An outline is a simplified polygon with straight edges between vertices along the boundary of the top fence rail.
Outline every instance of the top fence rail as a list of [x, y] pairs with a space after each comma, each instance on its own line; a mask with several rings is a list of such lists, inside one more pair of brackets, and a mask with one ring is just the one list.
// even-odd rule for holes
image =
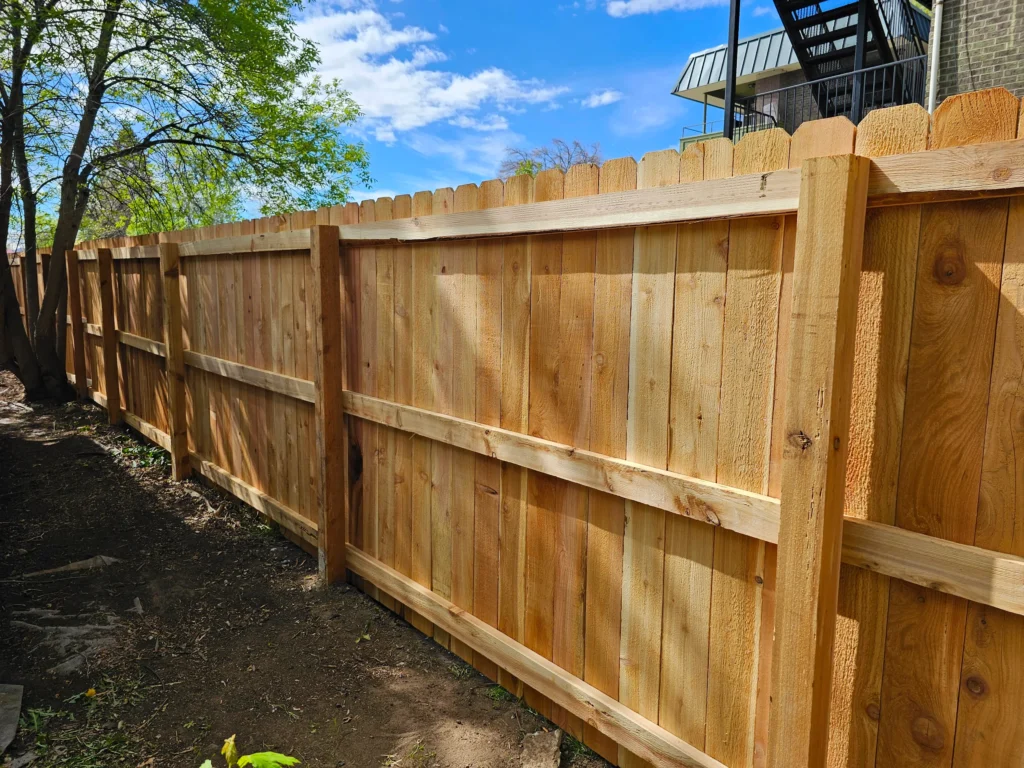
[[[705, 181], [453, 214], [341, 225], [339, 229], [342, 242], [378, 243], [393, 242], [403, 243], [531, 235], [790, 214], [797, 211], [801, 172], [798, 168]], [[1024, 139], [871, 159], [868, 189], [868, 207], [875, 207], [1011, 195], [1024, 192]], [[285, 232], [237, 236], [180, 243], [181, 257], [308, 249], [309, 230], [293, 230]], [[114, 258], [156, 258], [156, 247], [115, 248]]]

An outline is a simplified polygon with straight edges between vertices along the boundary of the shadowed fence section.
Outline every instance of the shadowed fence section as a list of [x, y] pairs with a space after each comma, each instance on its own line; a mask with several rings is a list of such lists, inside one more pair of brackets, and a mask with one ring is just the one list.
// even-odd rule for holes
[[172, 453], [176, 476], [197, 471], [263, 512], [320, 559], [327, 581], [345, 577], [617, 764], [625, 766], [991, 766], [1024, 760], [1024, 731], [1012, 715], [1024, 706], [1024, 545], [1018, 532], [1024, 512], [1022, 434], [1024, 138], [1018, 139], [1019, 102], [1001, 89], [951, 97], [930, 117], [916, 105], [872, 112], [858, 128], [841, 118], [806, 123], [791, 137], [779, 129], [750, 134], [735, 146], [723, 140], [589, 166], [184, 232], [79, 246], [69, 306], [81, 306], [67, 362], [93, 399]]

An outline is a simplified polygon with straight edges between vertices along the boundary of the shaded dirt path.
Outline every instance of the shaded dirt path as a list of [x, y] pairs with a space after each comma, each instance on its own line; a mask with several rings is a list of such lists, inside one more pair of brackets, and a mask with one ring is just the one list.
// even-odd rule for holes
[[[106, 427], [103, 412], [89, 405], [25, 408], [10, 374], [0, 373], [0, 682], [25, 685], [22, 729], [10, 753], [37, 752], [37, 768], [130, 766], [190, 768], [216, 756], [222, 739], [236, 732], [243, 750], [273, 749], [300, 757], [303, 766], [516, 766], [523, 735], [550, 726], [456, 658], [359, 593], [346, 587], [328, 591], [315, 588], [315, 561], [262, 523], [252, 510], [197, 482], [169, 483], [165, 455], [124, 430]], [[23, 574], [54, 568], [99, 555], [120, 559], [107, 567], [23, 578]], [[606, 766], [571, 742], [563, 746], [563, 766]]]

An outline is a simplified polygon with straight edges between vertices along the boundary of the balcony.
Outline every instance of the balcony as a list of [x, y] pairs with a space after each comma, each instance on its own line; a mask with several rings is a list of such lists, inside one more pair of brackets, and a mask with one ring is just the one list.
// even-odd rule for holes
[[[924, 104], [927, 84], [927, 56], [918, 56], [744, 97], [737, 98], [734, 114], [734, 136], [737, 140], [747, 133], [779, 127], [791, 134], [805, 121], [845, 115], [856, 123], [869, 112], [875, 109], [911, 103]], [[722, 136], [723, 119], [719, 119], [683, 129], [680, 150], [692, 143]]]

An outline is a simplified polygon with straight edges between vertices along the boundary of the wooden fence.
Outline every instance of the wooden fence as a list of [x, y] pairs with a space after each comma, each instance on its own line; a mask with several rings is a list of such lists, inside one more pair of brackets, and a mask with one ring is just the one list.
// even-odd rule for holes
[[842, 118], [806, 123], [791, 137], [778, 129], [632, 159], [483, 183], [124, 243], [84, 244], [71, 259], [72, 367], [81, 390], [171, 453], [177, 478], [194, 469], [268, 515], [319, 558], [327, 580], [349, 574], [362, 588], [620, 766], [996, 766], [1024, 761], [1024, 454], [1018, 450], [1024, 421], [1024, 130], [1018, 135], [1019, 102], [999, 88], [950, 98], [930, 118], [916, 105], [872, 112], [857, 128]]

